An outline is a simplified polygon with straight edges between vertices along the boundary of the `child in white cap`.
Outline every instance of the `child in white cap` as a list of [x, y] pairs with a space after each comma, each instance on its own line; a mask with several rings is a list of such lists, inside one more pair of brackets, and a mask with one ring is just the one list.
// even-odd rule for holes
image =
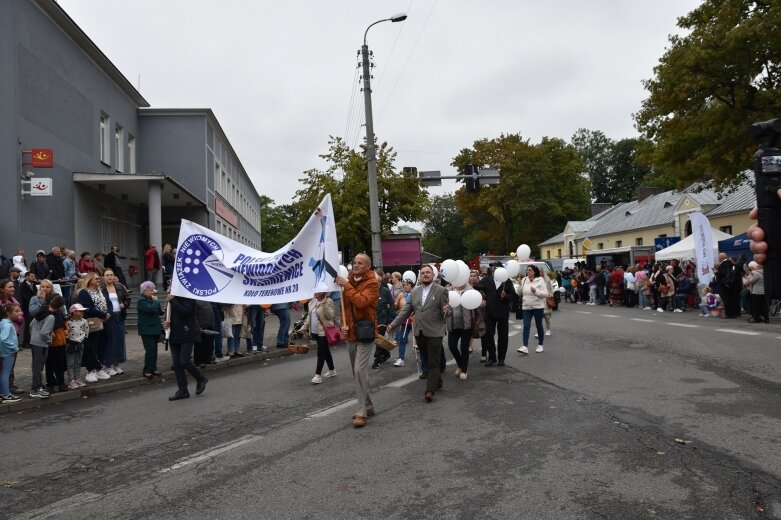
[[77, 303], [69, 307], [69, 317], [67, 331], [66, 358], [67, 374], [69, 380], [68, 389], [75, 390], [87, 385], [80, 378], [80, 370], [84, 348], [83, 343], [86, 338], [89, 334], [89, 325], [84, 316], [85, 307]]

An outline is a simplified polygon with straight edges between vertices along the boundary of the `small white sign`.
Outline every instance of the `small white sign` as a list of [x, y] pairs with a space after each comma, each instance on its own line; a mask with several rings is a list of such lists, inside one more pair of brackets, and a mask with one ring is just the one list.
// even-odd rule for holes
[[52, 178], [32, 178], [30, 185], [30, 196], [53, 196], [52, 187]]

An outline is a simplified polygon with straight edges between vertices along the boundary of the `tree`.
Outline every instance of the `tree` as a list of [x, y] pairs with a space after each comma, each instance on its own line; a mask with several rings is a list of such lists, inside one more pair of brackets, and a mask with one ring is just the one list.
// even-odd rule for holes
[[478, 194], [468, 193], [462, 187], [455, 195], [456, 206], [464, 213], [465, 226], [476, 229], [471, 239], [476, 244], [480, 244], [483, 250], [491, 249], [497, 252], [512, 252], [521, 243], [527, 243], [535, 250], [538, 243], [560, 232], [568, 220], [587, 218], [590, 204], [587, 179], [582, 176], [584, 165], [575, 148], [560, 139], [545, 138], [535, 146], [517, 134], [503, 135], [498, 138], [475, 141], [472, 149], [463, 149], [453, 162], [460, 172], [468, 164], [499, 169], [500, 173], [500, 184], [491, 186], [483, 186]]
[[581, 128], [572, 136], [572, 144], [578, 151], [586, 167], [586, 172], [590, 181], [591, 200], [615, 204], [632, 200], [636, 190], [640, 185], [653, 181], [652, 169], [639, 160], [639, 150], [647, 148], [648, 144], [636, 138], [623, 139], [617, 142], [609, 138], [600, 131], [593, 131]]
[[260, 206], [262, 241], [262, 249], [266, 252], [273, 252], [279, 249], [293, 239], [299, 231], [301, 227], [296, 227], [296, 220], [292, 205], [287, 205], [273, 206], [274, 200], [267, 196], [263, 195], [260, 198]]
[[[371, 233], [368, 188], [368, 170], [363, 145], [360, 151], [352, 149], [339, 137], [329, 136], [329, 152], [319, 156], [329, 164], [325, 170], [312, 169], [304, 172], [305, 177], [298, 180], [305, 186], [294, 194], [293, 210], [298, 217], [297, 224], [300, 228], [326, 192], [331, 194], [336, 220], [337, 237], [342, 248], [353, 254], [362, 251], [371, 251]], [[418, 221], [424, 218], [428, 202], [428, 194], [417, 178], [393, 170], [396, 152], [384, 141], [377, 148], [377, 182], [381, 232], [387, 233], [401, 221]]]
[[424, 219], [423, 248], [427, 251], [443, 258], [465, 259], [467, 255], [467, 248], [463, 239], [465, 233], [464, 218], [456, 206], [453, 194], [432, 197], [428, 210]]
[[654, 70], [654, 78], [643, 83], [649, 94], [635, 118], [637, 128], [656, 145], [649, 156], [654, 168], [663, 170], [666, 177], [680, 186], [699, 180], [713, 180], [717, 188], [738, 184], [742, 179], [742, 172], [749, 168], [756, 145], [747, 137], [747, 129], [752, 122], [777, 117], [781, 99], [781, 41], [776, 34], [781, 24], [781, 6], [778, 2], [739, 0], [705, 0], [699, 7], [678, 20], [678, 26], [690, 32], [685, 36], [669, 36], [670, 45]]

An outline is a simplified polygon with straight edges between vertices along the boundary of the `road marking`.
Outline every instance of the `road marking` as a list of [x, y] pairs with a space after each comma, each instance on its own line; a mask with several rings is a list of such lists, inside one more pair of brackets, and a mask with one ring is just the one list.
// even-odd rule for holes
[[603, 315], [604, 317], [619, 318], [620, 316], [608, 314], [605, 314]]
[[728, 333], [746, 335], [754, 336], [762, 334], [759, 332], [754, 332], [737, 330], [727, 329], [715, 329], [715, 330]]
[[343, 409], [357, 404], [357, 399], [352, 399], [321, 410], [310, 415], [306, 418], [318, 418], [325, 417]]
[[682, 327], [691, 328], [696, 328], [700, 327], [698, 325], [690, 324], [679, 323], [667, 322], [667, 325]]
[[643, 322], [650, 323], [656, 323], [656, 320], [645, 319], [641, 318], [632, 318], [633, 321]]
[[390, 388], [400, 388], [420, 378], [416, 373], [414, 375], [401, 379], [385, 385], [383, 386]]
[[577, 313], [586, 314], [592, 314], [592, 312], [588, 311], [576, 311]]
[[160, 470], [161, 473], [166, 473], [190, 465], [205, 461], [244, 445], [260, 439], [262, 436], [254, 435], [246, 435], [237, 440], [219, 447], [204, 451], [194, 454], [171, 466]]

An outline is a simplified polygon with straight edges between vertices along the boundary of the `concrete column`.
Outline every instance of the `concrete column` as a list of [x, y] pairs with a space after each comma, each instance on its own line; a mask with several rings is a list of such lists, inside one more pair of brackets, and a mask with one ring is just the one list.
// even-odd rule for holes
[[[158, 253], [161, 257], [162, 263], [162, 218], [161, 214], [162, 210], [161, 194], [162, 186], [159, 181], [150, 181], [148, 187], [148, 202], [149, 240], [149, 244], [153, 244], [157, 246]], [[158, 285], [162, 283], [162, 267], [154, 282]]]

